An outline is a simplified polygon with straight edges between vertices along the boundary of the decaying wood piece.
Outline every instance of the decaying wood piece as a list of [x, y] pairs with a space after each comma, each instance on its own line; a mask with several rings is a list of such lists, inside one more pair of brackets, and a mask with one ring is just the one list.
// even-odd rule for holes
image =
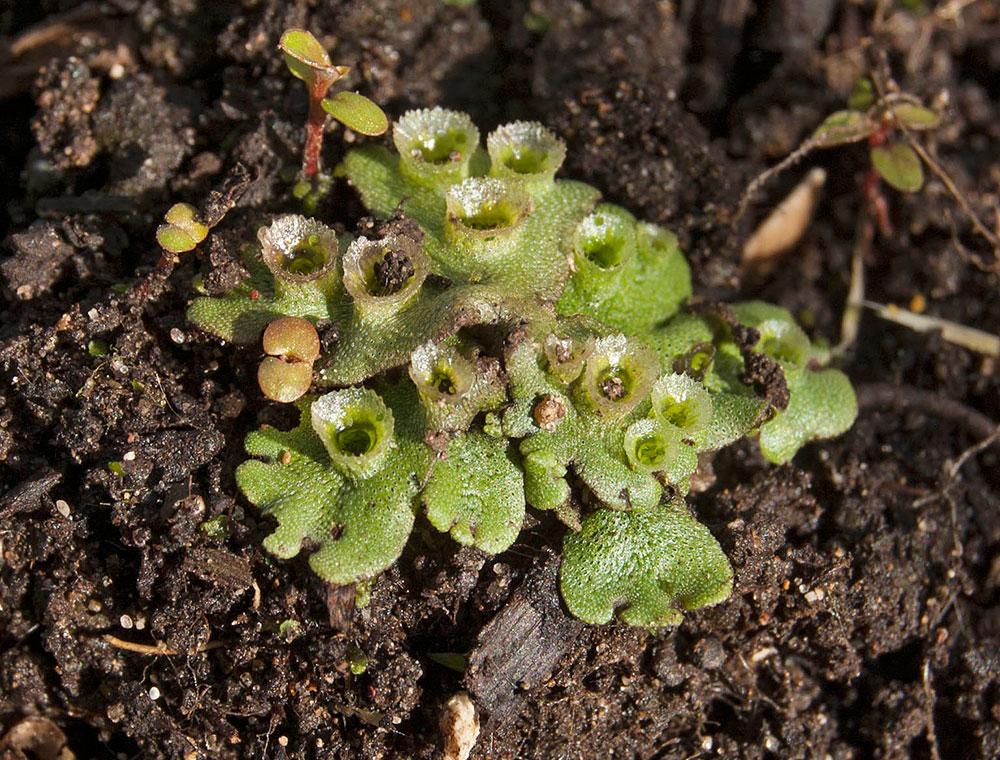
[[482, 710], [490, 715], [483, 732], [489, 733], [495, 725], [513, 715], [520, 706], [522, 691], [540, 684], [550, 675], [557, 661], [575, 640], [584, 626], [582, 622], [570, 616], [561, 606], [557, 580], [559, 559], [551, 556], [536, 565], [500, 611], [481, 631], [477, 645], [470, 654], [464, 684]]

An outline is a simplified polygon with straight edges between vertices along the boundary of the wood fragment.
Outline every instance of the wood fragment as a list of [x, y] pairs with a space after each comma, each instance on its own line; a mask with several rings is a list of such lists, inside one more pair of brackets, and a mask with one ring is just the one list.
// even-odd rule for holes
[[193, 574], [205, 581], [235, 590], [242, 590], [256, 585], [248, 561], [226, 550], [206, 547], [194, 547], [184, 558], [182, 566], [184, 570]]
[[558, 660], [576, 640], [584, 624], [564, 611], [560, 603], [557, 579], [559, 561], [551, 555], [532, 570], [505, 605], [481, 631], [477, 645], [470, 654], [464, 684], [481, 708], [490, 715], [485, 732], [516, 714], [522, 700], [521, 691], [539, 685], [551, 674]]
[[54, 486], [61, 481], [62, 475], [54, 470], [50, 470], [31, 480], [25, 481], [4, 493], [0, 498], [0, 518], [9, 516], [14, 514], [32, 511], [40, 507], [42, 497], [49, 493]]
[[843, 356], [852, 349], [856, 342], [860, 327], [862, 307], [860, 303], [864, 300], [865, 290], [865, 277], [864, 262], [869, 257], [874, 236], [874, 225], [869, 217], [863, 215], [859, 221], [852, 253], [850, 283], [841, 323], [841, 337], [839, 342], [832, 350], [833, 356]]

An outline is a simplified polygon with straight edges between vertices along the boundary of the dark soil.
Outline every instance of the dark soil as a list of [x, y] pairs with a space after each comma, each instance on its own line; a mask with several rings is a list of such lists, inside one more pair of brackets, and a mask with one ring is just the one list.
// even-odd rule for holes
[[[710, 298], [763, 297], [801, 316], [812, 335], [837, 342], [858, 231], [870, 217], [862, 189], [868, 153], [860, 143], [812, 155], [829, 176], [815, 222], [771, 278], [751, 286], [739, 277], [741, 246], [751, 228], [804, 174], [801, 166], [776, 178], [737, 223], [733, 214], [748, 180], [786, 155], [844, 100], [853, 78], [884, 60], [901, 88], [946, 112], [943, 126], [921, 138], [989, 229], [995, 227], [1000, 156], [1000, 10], [992, 0], [682, 0], [678, 2], [515, 0], [458, 7], [434, 0], [200, 2], [196, 0], [43, 0], [5, 4], [0, 12], [2, 202], [7, 211], [0, 356], [0, 735], [16, 726], [82, 758], [432, 758], [440, 749], [437, 715], [450, 694], [467, 687], [484, 713], [474, 758], [994, 758], [1000, 756], [1000, 446], [962, 453], [993, 432], [1000, 413], [997, 361], [865, 315], [855, 353], [842, 365], [858, 386], [862, 414], [844, 437], [807, 446], [788, 467], [769, 467], [753, 442], [723, 450], [700, 479], [693, 507], [722, 543], [737, 570], [734, 597], [663, 632], [581, 625], [564, 614], [551, 581], [562, 529], [535, 514], [514, 549], [490, 559], [419, 526], [399, 563], [371, 584], [369, 605], [355, 611], [352, 593], [329, 592], [302, 560], [275, 561], [259, 545], [270, 526], [243, 499], [232, 481], [246, 431], [263, 422], [286, 425], [289, 416], [255, 392], [256, 352], [220, 345], [184, 321], [196, 274], [215, 292], [241, 278], [235, 254], [269, 215], [298, 209], [282, 171], [297, 164], [306, 109], [305, 88], [285, 72], [274, 46], [284, 27], [307, 26], [356, 66], [349, 81], [395, 114], [435, 103], [469, 111], [483, 130], [516, 118], [543, 119], [569, 143], [564, 175], [588, 181], [637, 214], [674, 228], [690, 256], [699, 294]], [[876, 234], [866, 254], [867, 298], [883, 303], [925, 298], [927, 312], [991, 332], [1000, 330], [997, 252], [931, 172], [921, 193], [886, 191], [892, 234]], [[153, 234], [169, 203], [213, 200], [215, 213], [234, 205], [197, 252], [163, 260]], [[325, 220], [351, 228], [364, 210], [339, 183], [319, 210]], [[323, 154], [331, 167], [351, 139], [332, 127]], [[22, 749], [15, 733], [0, 741], [2, 758], [56, 756]], [[439, 663], [441, 652], [471, 654], [467, 678]]]

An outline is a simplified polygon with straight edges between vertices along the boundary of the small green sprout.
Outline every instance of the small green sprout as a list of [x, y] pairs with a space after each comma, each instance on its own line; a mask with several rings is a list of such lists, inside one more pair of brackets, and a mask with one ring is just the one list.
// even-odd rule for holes
[[215, 540], [225, 540], [230, 536], [229, 520], [226, 515], [221, 514], [202, 522], [199, 526], [200, 530], [204, 533], [207, 538]]
[[210, 228], [197, 219], [197, 210], [189, 204], [179, 203], [173, 205], [167, 212], [165, 216], [166, 224], [157, 228], [156, 233], [157, 240], [163, 249], [176, 253], [186, 252], [192, 250], [206, 238]]
[[[526, 508], [552, 511], [566, 526], [560, 586], [569, 610], [586, 622], [604, 623], [616, 615], [630, 624], [652, 627], [679, 623], [682, 613], [729, 597], [733, 575], [722, 548], [682, 501], [701, 456], [746, 436], [757, 436], [766, 457], [785, 462], [806, 442], [843, 433], [857, 413], [853, 391], [842, 372], [824, 367], [830, 354], [812, 343], [784, 309], [756, 302], [704, 309], [691, 300], [691, 275], [673, 234], [608, 203], [588, 185], [556, 178], [566, 145], [544, 126], [523, 121], [501, 126], [479, 145], [479, 132], [466, 114], [437, 108], [408, 112], [393, 127], [395, 154], [380, 144], [350, 150], [340, 168], [380, 222], [359, 237], [340, 239], [320, 221], [282, 215], [263, 228], [243, 257], [251, 277], [221, 298], [196, 297], [188, 314], [196, 324], [227, 341], [262, 344], [261, 386], [270, 398], [296, 401], [300, 424], [288, 432], [267, 427], [247, 435], [248, 460], [239, 466], [235, 480], [248, 499], [278, 523], [263, 545], [278, 557], [289, 558], [310, 546], [310, 567], [330, 585], [357, 584], [360, 601], [370, 580], [399, 558], [418, 513], [457, 542], [494, 555], [511, 547], [522, 529]], [[292, 70], [309, 77], [308, 59], [328, 66], [328, 57], [300, 51]], [[337, 324], [337, 338], [321, 350], [314, 324]]]
[[351, 645], [348, 650], [347, 659], [348, 665], [351, 673], [355, 675], [360, 675], [366, 672], [369, 660], [362, 650], [355, 645]]
[[464, 674], [468, 664], [468, 655], [456, 652], [430, 652], [427, 656], [432, 661], [460, 674]]
[[109, 344], [103, 340], [95, 338], [88, 341], [87, 350], [91, 356], [100, 357], [106, 356], [110, 351]]
[[798, 148], [778, 164], [757, 175], [744, 192], [735, 218], [741, 217], [756, 192], [768, 179], [801, 160], [814, 149], [835, 147], [867, 139], [871, 166], [863, 185], [863, 191], [881, 233], [888, 236], [892, 229], [889, 219], [888, 202], [879, 188], [881, 180], [901, 192], [917, 192], [923, 187], [924, 177], [921, 154], [927, 162], [933, 161], [910, 133], [936, 129], [942, 117], [908, 93], [893, 92], [877, 97], [876, 87], [868, 77], [861, 77], [854, 83], [847, 102], [848, 108], [830, 114]]
[[865, 76], [855, 84], [848, 102], [850, 108], [830, 114], [807, 141], [817, 147], [831, 147], [867, 139], [873, 169], [876, 175], [898, 190], [905, 192], [916, 192], [923, 186], [923, 172], [920, 158], [911, 146], [892, 137], [893, 130], [900, 129], [918, 131], [934, 129], [940, 124], [940, 116], [924, 106], [914, 97], [904, 94], [894, 94], [875, 100], [873, 87]]
[[291, 642], [301, 633], [302, 625], [300, 621], [293, 619], [286, 619], [281, 622], [278, 627], [278, 633], [287, 642]]
[[309, 118], [307, 124], [302, 174], [305, 180], [311, 180], [319, 173], [322, 141], [327, 114], [354, 131], [367, 135], [380, 135], [388, 129], [388, 119], [382, 110], [368, 98], [355, 92], [339, 92], [328, 98], [327, 94], [331, 86], [350, 72], [350, 66], [332, 65], [329, 54], [310, 32], [300, 29], [289, 29], [283, 33], [278, 46], [291, 73], [306, 84], [309, 96]]

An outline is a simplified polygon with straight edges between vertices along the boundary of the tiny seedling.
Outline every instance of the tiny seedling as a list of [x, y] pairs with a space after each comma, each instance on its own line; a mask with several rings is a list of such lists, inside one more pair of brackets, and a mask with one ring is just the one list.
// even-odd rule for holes
[[[815, 149], [835, 147], [864, 140], [868, 140], [871, 168], [864, 182], [863, 189], [883, 234], [892, 232], [888, 216], [888, 203], [878, 186], [882, 180], [900, 192], [916, 192], [922, 188], [924, 180], [922, 163], [909, 132], [935, 129], [940, 123], [940, 116], [910, 94], [894, 92], [877, 98], [870, 79], [863, 77], [856, 81], [848, 100], [848, 108], [831, 113], [802, 144], [786, 158], [754, 179], [744, 192], [736, 218], [742, 217], [750, 200], [765, 182], [785, 169], [798, 162]], [[911, 141], [899, 139], [901, 134]]]
[[359, 93], [342, 91], [327, 97], [330, 87], [349, 73], [351, 67], [332, 64], [329, 54], [310, 32], [300, 29], [288, 29], [282, 36], [278, 46], [291, 73], [306, 84], [309, 97], [309, 116], [307, 124], [302, 173], [304, 180], [312, 180], [320, 171], [320, 155], [327, 114], [354, 131], [367, 135], [380, 135], [388, 129], [389, 123], [385, 113], [372, 101]]
[[913, 96], [903, 93], [893, 93], [876, 99], [870, 80], [863, 76], [855, 84], [848, 102], [848, 108], [829, 115], [805, 144], [819, 148], [834, 147], [863, 140], [868, 140], [871, 168], [862, 187], [884, 235], [892, 229], [888, 220], [887, 203], [878, 186], [881, 179], [900, 192], [917, 192], [923, 187], [924, 177], [921, 159], [911, 145], [899, 138], [898, 132], [929, 130], [936, 128], [940, 122], [940, 116], [924, 106]]
[[315, 327], [307, 320], [300, 317], [285, 317], [273, 320], [264, 331], [262, 344], [266, 356], [258, 367], [258, 383], [266, 398], [282, 403], [289, 403], [297, 400], [307, 392], [312, 382], [312, 367], [320, 352], [320, 341]]
[[159, 226], [156, 232], [156, 237], [161, 247], [174, 253], [180, 253], [192, 250], [206, 238], [210, 228], [198, 219], [195, 207], [185, 203], [176, 203], [168, 210], [165, 216], [166, 224]]

